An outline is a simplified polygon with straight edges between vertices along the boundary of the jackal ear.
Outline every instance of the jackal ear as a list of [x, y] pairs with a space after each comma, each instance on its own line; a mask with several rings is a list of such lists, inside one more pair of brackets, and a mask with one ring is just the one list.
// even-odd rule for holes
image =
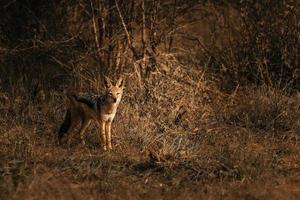
[[120, 87], [118, 88], [124, 87], [124, 78], [122, 77], [120, 77], [117, 82], [116, 85], [116, 86]]
[[110, 88], [112, 85], [111, 80], [106, 76], [104, 76], [104, 84], [106, 88]]

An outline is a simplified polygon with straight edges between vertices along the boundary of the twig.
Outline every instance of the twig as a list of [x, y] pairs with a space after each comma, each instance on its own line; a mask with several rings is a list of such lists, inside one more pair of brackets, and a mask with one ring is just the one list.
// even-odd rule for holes
[[[135, 59], [135, 60], [139, 60], [139, 57], [137, 52], [133, 45], [132, 41], [130, 36], [126, 25], [123, 17], [118, 4], [117, 1], [118, 0], [115, 0], [115, 4], [123, 27], [126, 35], [129, 46], [129, 47], [131, 50]], [[141, 76], [141, 70], [142, 68], [140, 64], [136, 63], [135, 62], [134, 60], [134, 68], [138, 76], [139, 82], [141, 86], [142, 81]], [[136, 65], [137, 64], [138, 64], [140, 68], [140, 72], [139, 73]]]
[[100, 53], [100, 46], [99, 41], [97, 28], [96, 23], [94, 11], [94, 7], [92, 1], [93, 0], [90, 0], [91, 7], [92, 11], [92, 20], [93, 26], [94, 38], [96, 46], [96, 50], [98, 58], [101, 60]]

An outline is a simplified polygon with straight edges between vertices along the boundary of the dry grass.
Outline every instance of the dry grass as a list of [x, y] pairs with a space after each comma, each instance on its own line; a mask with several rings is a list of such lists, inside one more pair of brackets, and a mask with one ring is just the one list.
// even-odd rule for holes
[[203, 79], [198, 80], [194, 77], [202, 77], [200, 72], [173, 67], [167, 76], [160, 74], [153, 76], [146, 92], [141, 92], [135, 85], [134, 80], [127, 80], [127, 87], [123, 101], [113, 126], [113, 145], [115, 149], [111, 152], [105, 152], [101, 150], [95, 127], [88, 129], [87, 146], [83, 149], [79, 144], [79, 137], [75, 138], [71, 147], [57, 145], [55, 137], [58, 126], [62, 120], [64, 109], [61, 93], [49, 92], [49, 99], [37, 106], [26, 99], [30, 98], [20, 90], [12, 94], [2, 92], [0, 142], [0, 191], [1, 199], [146, 199], [298, 199], [300, 195], [300, 152], [299, 139], [300, 127], [299, 96], [285, 96], [282, 92], [268, 88], [247, 88], [228, 94], [219, 92]]
[[[179, 16], [171, 23], [169, 3], [173, 5], [173, 1], [166, 1], [157, 16], [158, 27], [153, 22], [153, 37], [160, 40], [155, 46], [155, 55], [146, 59], [146, 66], [152, 66], [144, 88], [139, 88], [137, 78], [128, 74], [134, 73], [131, 61], [142, 62], [133, 57], [117, 15], [107, 22], [107, 30], [114, 29], [104, 41], [103, 48], [109, 54], [103, 53], [101, 60], [107, 60], [111, 66], [96, 61], [90, 20], [88, 16], [90, 1], [70, 2], [64, 1], [56, 5], [26, 1], [12, 1], [4, 15], [0, 41], [2, 45], [0, 87], [0, 199], [245, 199], [249, 200], [264, 199], [300, 199], [300, 138], [299, 51], [299, 3], [295, 1], [241, 1], [237, 3], [224, 1], [186, 1], [174, 1], [174, 13], [177, 7]], [[113, 151], [105, 152], [101, 150], [96, 127], [92, 126], [87, 130], [86, 147], [80, 146], [79, 135], [74, 137], [71, 145], [58, 145], [56, 140], [58, 128], [64, 117], [64, 93], [69, 87], [79, 92], [98, 91], [99, 73], [111, 74], [121, 71], [128, 75], [124, 96], [112, 127]], [[143, 46], [139, 40], [142, 26], [140, 5], [128, 16], [134, 47]], [[114, 10], [108, 7], [109, 1], [98, 1], [104, 3], [104, 11]], [[124, 17], [129, 9], [124, 1]], [[146, 48], [150, 44], [152, 50], [153, 41], [147, 41]], [[155, 70], [150, 62], [155, 57]], [[113, 51], [109, 50], [111, 45], [115, 46]], [[32, 76], [39, 79], [31, 81]], [[162, 1], [145, 1], [149, 3]], [[40, 12], [44, 16], [39, 19]]]

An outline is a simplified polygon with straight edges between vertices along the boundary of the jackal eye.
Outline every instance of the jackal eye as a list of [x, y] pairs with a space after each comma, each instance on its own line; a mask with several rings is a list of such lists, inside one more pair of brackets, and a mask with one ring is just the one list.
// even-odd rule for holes
[[120, 95], [120, 93], [117, 93], [117, 95]]
[[113, 95], [110, 91], [109, 94], [109, 96], [112, 96]]

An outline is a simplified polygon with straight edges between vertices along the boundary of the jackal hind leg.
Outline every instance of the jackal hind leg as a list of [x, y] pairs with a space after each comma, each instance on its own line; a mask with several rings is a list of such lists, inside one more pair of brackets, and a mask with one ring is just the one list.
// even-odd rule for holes
[[91, 121], [91, 120], [84, 119], [83, 121], [82, 119], [82, 122], [80, 132], [80, 136], [82, 145], [85, 145], [84, 134], [86, 130], [86, 129], [89, 125]]
[[100, 128], [99, 126], [100, 131], [99, 129], [100, 137], [103, 149], [105, 152], [107, 149], [107, 141], [105, 133], [105, 124], [107, 124], [103, 121], [100, 121], [99, 124]]
[[74, 133], [76, 126], [80, 121], [79, 117], [74, 117], [72, 118], [71, 119], [71, 124], [69, 129], [67, 133], [68, 140], [68, 144], [69, 148], [71, 146], [72, 138], [74, 135]]
[[111, 126], [112, 122], [110, 121], [109, 120], [106, 124], [106, 133], [107, 145], [109, 150], [112, 150], [111, 137]]

